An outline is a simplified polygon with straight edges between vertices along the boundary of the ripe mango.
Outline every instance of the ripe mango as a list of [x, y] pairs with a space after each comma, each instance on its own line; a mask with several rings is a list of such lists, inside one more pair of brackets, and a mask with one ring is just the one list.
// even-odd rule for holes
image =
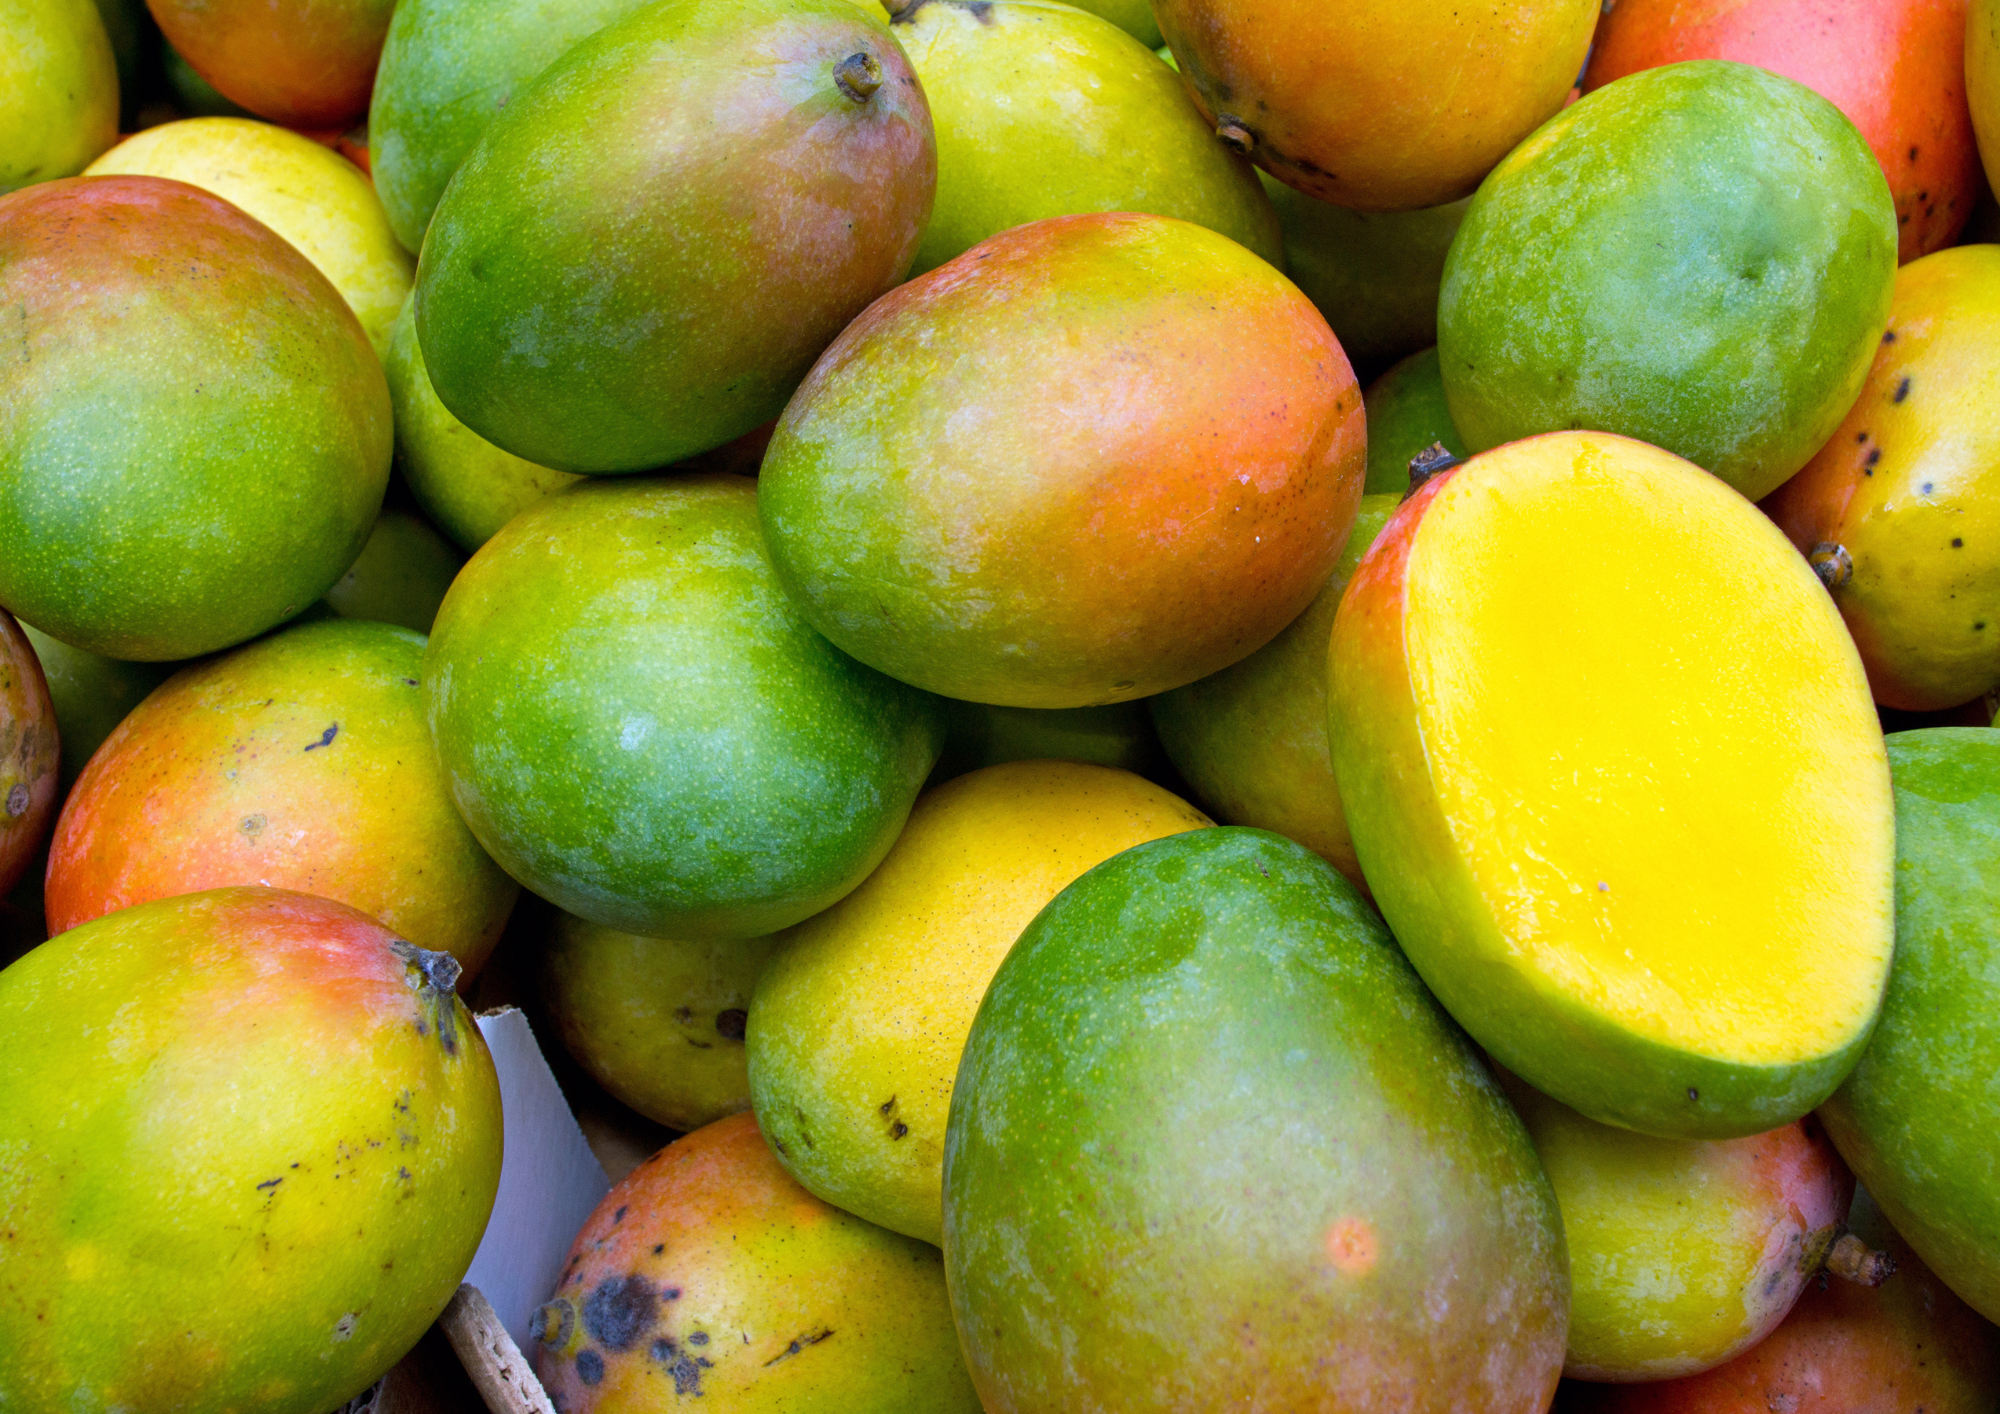
[[262, 117], [294, 128], [341, 129], [366, 115], [374, 74], [396, 0], [147, 0], [166, 40], [200, 77], [229, 100]]
[[114, 55], [97, 6], [75, 0], [5, 0], [0, 5], [0, 32], [7, 40], [0, 52], [0, 194], [35, 183], [75, 175], [117, 139], [120, 89]]

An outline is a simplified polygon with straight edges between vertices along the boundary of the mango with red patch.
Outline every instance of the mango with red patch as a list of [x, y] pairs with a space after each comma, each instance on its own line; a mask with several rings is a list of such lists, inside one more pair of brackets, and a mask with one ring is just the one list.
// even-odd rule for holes
[[205, 80], [227, 98], [261, 117], [295, 128], [342, 128], [365, 115], [395, 0], [147, 0], [150, 9], [171, 46]]

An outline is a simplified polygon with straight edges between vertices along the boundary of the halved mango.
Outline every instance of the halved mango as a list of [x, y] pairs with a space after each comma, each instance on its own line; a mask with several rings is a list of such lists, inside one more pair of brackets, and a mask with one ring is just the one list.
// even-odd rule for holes
[[1593, 1119], [1664, 1137], [1723, 1138], [1762, 1132], [1796, 1119], [1828, 1095], [1857, 1060], [1881, 1002], [1892, 946], [1893, 807], [1884, 746], [1857, 653], [1810, 568], [1773, 525], [1726, 485], [1666, 451], [1608, 433], [1559, 432], [1502, 446], [1434, 479], [1404, 504], [1359, 567], [1334, 623], [1329, 708], [1335, 771], [1363, 872], [1404, 949], [1447, 1008], [1504, 1066]]

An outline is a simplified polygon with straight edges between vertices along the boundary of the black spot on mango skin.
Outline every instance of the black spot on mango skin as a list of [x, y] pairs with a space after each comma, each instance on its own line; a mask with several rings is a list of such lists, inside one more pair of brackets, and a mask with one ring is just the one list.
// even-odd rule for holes
[[10, 819], [17, 818], [26, 812], [31, 798], [31, 792], [26, 784], [17, 782], [8, 792], [5, 803], [6, 813]]
[[657, 1320], [659, 1300], [651, 1283], [637, 1273], [601, 1282], [584, 1300], [581, 1313], [585, 1331], [596, 1342], [613, 1351], [624, 1351], [635, 1345]]
[[604, 1371], [604, 1363], [602, 1358], [595, 1350], [584, 1349], [574, 1358], [578, 1376], [586, 1386], [595, 1386], [601, 1381]]
[[747, 1012], [740, 1008], [731, 1008], [718, 1013], [715, 1024], [717, 1033], [727, 1040], [738, 1041], [744, 1040], [747, 1029]]
[[319, 739], [303, 748], [307, 752], [330, 745], [340, 729], [337, 722], [328, 726]]
[[[703, 1370], [713, 1368], [713, 1362], [704, 1357], [696, 1357], [678, 1349], [670, 1338], [662, 1338], [653, 1342], [648, 1352], [651, 1358], [665, 1367], [668, 1374], [673, 1378], [676, 1396], [702, 1396], [701, 1382]], [[699, 1338], [705, 1342], [705, 1335]]]
[[1912, 381], [1909, 376], [1904, 376], [1899, 382], [1892, 398], [1892, 402], [1899, 404], [1905, 400], [1910, 392]]
[[805, 1349], [829, 1339], [834, 1333], [831, 1329], [822, 1329], [816, 1332], [801, 1335], [791, 1340], [785, 1349], [771, 1359], [763, 1363], [766, 1368], [799, 1354]]

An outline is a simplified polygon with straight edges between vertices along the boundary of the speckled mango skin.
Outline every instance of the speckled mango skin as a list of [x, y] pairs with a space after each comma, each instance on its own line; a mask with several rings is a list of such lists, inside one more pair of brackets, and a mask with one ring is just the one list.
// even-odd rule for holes
[[[937, 152], [925, 97], [881, 15], [845, 0], [676, 0], [650, 5], [573, 46], [487, 127], [442, 196], [425, 239], [414, 312], [430, 377], [442, 403], [486, 440], [537, 463], [576, 473], [654, 469], [721, 445], [776, 417], [813, 361], [846, 324], [907, 273], [934, 198]], [[880, 86], [856, 99], [841, 89], [835, 67], [858, 54], [874, 65]]]
[[2000, 0], [1971, 0], [1968, 6], [1965, 57], [1967, 94], [1979, 152], [1991, 188], [2000, 188]]
[[613, 1188], [577, 1236], [534, 1351], [536, 1373], [563, 1414], [646, 1414], [692, 1407], [750, 1414], [838, 1411], [842, 1414], [980, 1414], [953, 1328], [937, 1249], [884, 1230], [811, 1197], [778, 1165], [749, 1113], [692, 1132], [654, 1155]]
[[1132, 700], [1206, 675], [1256, 650], [1302, 611], [1326, 580], [1352, 521], [1363, 477], [1365, 432], [1354, 375], [1325, 321], [1293, 285], [1246, 249], [1198, 225], [1148, 214], [1102, 213], [1054, 218], [1005, 232], [877, 301], [829, 347], [781, 418], [759, 476], [759, 509], [778, 573], [814, 626], [861, 661], [932, 692], [1005, 706], [1063, 708]]
[[850, 660], [808, 626], [778, 585], [757, 527], [755, 482], [712, 472], [675, 478], [588, 481], [530, 507], [485, 545], [458, 576], [436, 620], [422, 672], [428, 720], [455, 800], [475, 835], [515, 878], [567, 911], [628, 933], [686, 939], [765, 936], [827, 907], [858, 884], [889, 849], [939, 751], [943, 725], [936, 701]]
[[33, 860], [46, 837], [56, 810], [62, 757], [59, 727], [48, 684], [31, 642], [14, 618], [0, 609], [0, 893], [12, 888]]
[[496, 1193], [502, 1149], [498, 1081], [480, 1033], [442, 971], [386, 929], [341, 904], [278, 890], [228, 889], [147, 903], [54, 938], [0, 973], [0, 1081], [9, 1097], [0, 1154], [0, 1406], [26, 1414], [119, 1409], [214, 1414], [324, 1414], [365, 1389], [415, 1343], [453, 1294], [480, 1240]]
[[1357, 565], [1396, 509], [1396, 496], [1364, 495], [1351, 533], [1331, 578], [1309, 607], [1272, 641], [1246, 659], [1204, 679], [1150, 699], [1152, 716], [1169, 757], [1201, 799], [1224, 823], [1256, 827], [1284, 835], [1321, 855], [1356, 886], [1366, 889], [1334, 778], [1327, 732], [1327, 648], [1339, 602]]
[[1754, 500], [1800, 470], [1834, 430], [1859, 391], [1888, 318], [1897, 242], [1895, 209], [1881, 168], [1861, 137], [1831, 103], [1792, 81], [1744, 64], [1701, 60], [1646, 70], [1588, 96], [1552, 119], [1492, 170], [1471, 204], [1447, 260], [1439, 301], [1438, 345], [1452, 421], [1475, 452], [1541, 432], [1585, 428], [1619, 433], [1665, 448], [1713, 473]]
[[407, 629], [378, 623], [328, 620], [297, 625], [227, 655], [190, 667], [156, 690], [112, 732], [70, 792], [51, 844], [45, 898], [52, 933], [149, 900], [231, 885], [265, 885], [328, 897], [355, 907], [420, 947], [451, 953], [471, 980], [493, 948], [518, 896], [518, 887], [485, 853], [459, 818], [430, 745], [419, 685], [425, 640]]
[[1404, 0], [1359, 0], [1334, 9], [1308, 0], [1282, 0], [1249, 8], [1223, 0], [1154, 0], [1154, 13], [1197, 105], [1213, 125], [1233, 125], [1248, 135], [1251, 160], [1282, 181], [1317, 199], [1361, 211], [1404, 211], [1447, 203], [1468, 195], [1492, 166], [1560, 106], [1585, 58], [1599, 10], [1595, 0], [1520, 0], [1504, 6], [1411, 5]]
[[1876, 1035], [1846, 1083], [1819, 1111], [1836, 1146], [1891, 1222], [1948, 1286], [1989, 1321], [2000, 1321], [2000, 1153], [1990, 1139], [2000, 1121], [2000, 852], [2000, 733], [1990, 728], [1932, 728], [1887, 737], [1897, 808], [1896, 957]]
[[1904, 710], [1931, 711], [1957, 706], [2000, 684], [2000, 245], [1972, 245], [1939, 252], [1899, 270], [1890, 320], [1861, 394], [1829, 441], [1803, 470], [1766, 500], [1765, 509], [1821, 573], [1861, 653], [1876, 701]]
[[1366, 492], [1404, 494], [1410, 486], [1410, 459], [1437, 442], [1462, 460], [1469, 453], [1451, 420], [1437, 350], [1431, 347], [1409, 356], [1387, 370], [1363, 392], [1370, 436]]
[[1966, 0], [1903, 0], [1865, 5], [1829, 6], [1821, 0], [1621, 0], [1601, 19], [1583, 84], [1586, 93], [1644, 68], [1688, 60], [1719, 59], [1755, 64], [1806, 85], [1836, 105], [1864, 136], [1887, 176], [1897, 214], [1900, 260], [1907, 262], [1951, 244], [1971, 212], [1979, 191], [1979, 160], [1965, 94]]
[[1565, 1376], [1587, 1380], [1631, 1382], [1679, 1378], [1721, 1364], [1758, 1343], [1781, 1322], [1819, 1268], [1853, 1195], [1853, 1180], [1819, 1125], [1810, 1118], [1758, 1135], [1723, 1141], [1661, 1140], [1596, 1123], [1510, 1077], [1505, 1086], [1526, 1126], [1560, 1203], [1571, 1274], [1571, 1310]]
[[8, 39], [0, 54], [0, 194], [53, 178], [75, 175], [117, 138], [120, 95], [119, 78], [113, 51], [96, 5], [68, 0], [5, 0], [0, 5], [0, 32]]
[[78, 647], [122, 660], [176, 660], [239, 643], [301, 611], [335, 582], [363, 547], [386, 488], [392, 441], [392, 411], [380, 367], [360, 325], [336, 289], [290, 244], [224, 200], [179, 182], [144, 175], [53, 181], [0, 199], [0, 304], [31, 357], [0, 372], [0, 602], [34, 626]]
[[205, 81], [241, 108], [286, 126], [311, 129], [342, 129], [366, 114], [375, 71], [395, 0], [146, 0], [167, 41]]
[[1568, 1306], [1567, 1268], [1554, 1196], [1511, 1107], [1355, 890], [1304, 847], [1263, 832], [1228, 827], [1176, 835], [1127, 850], [1079, 878], [1042, 911], [1001, 966], [974, 1022], [955, 1088], [945, 1162], [945, 1258], [961, 1339], [987, 1414], [1196, 1414], [1221, 1408], [1330, 1414], [1540, 1414], [1559, 1375]]
[[386, 508], [378, 518], [362, 553], [321, 601], [342, 618], [397, 625], [426, 636], [448, 589], [466, 557], [421, 516], [406, 509]]

